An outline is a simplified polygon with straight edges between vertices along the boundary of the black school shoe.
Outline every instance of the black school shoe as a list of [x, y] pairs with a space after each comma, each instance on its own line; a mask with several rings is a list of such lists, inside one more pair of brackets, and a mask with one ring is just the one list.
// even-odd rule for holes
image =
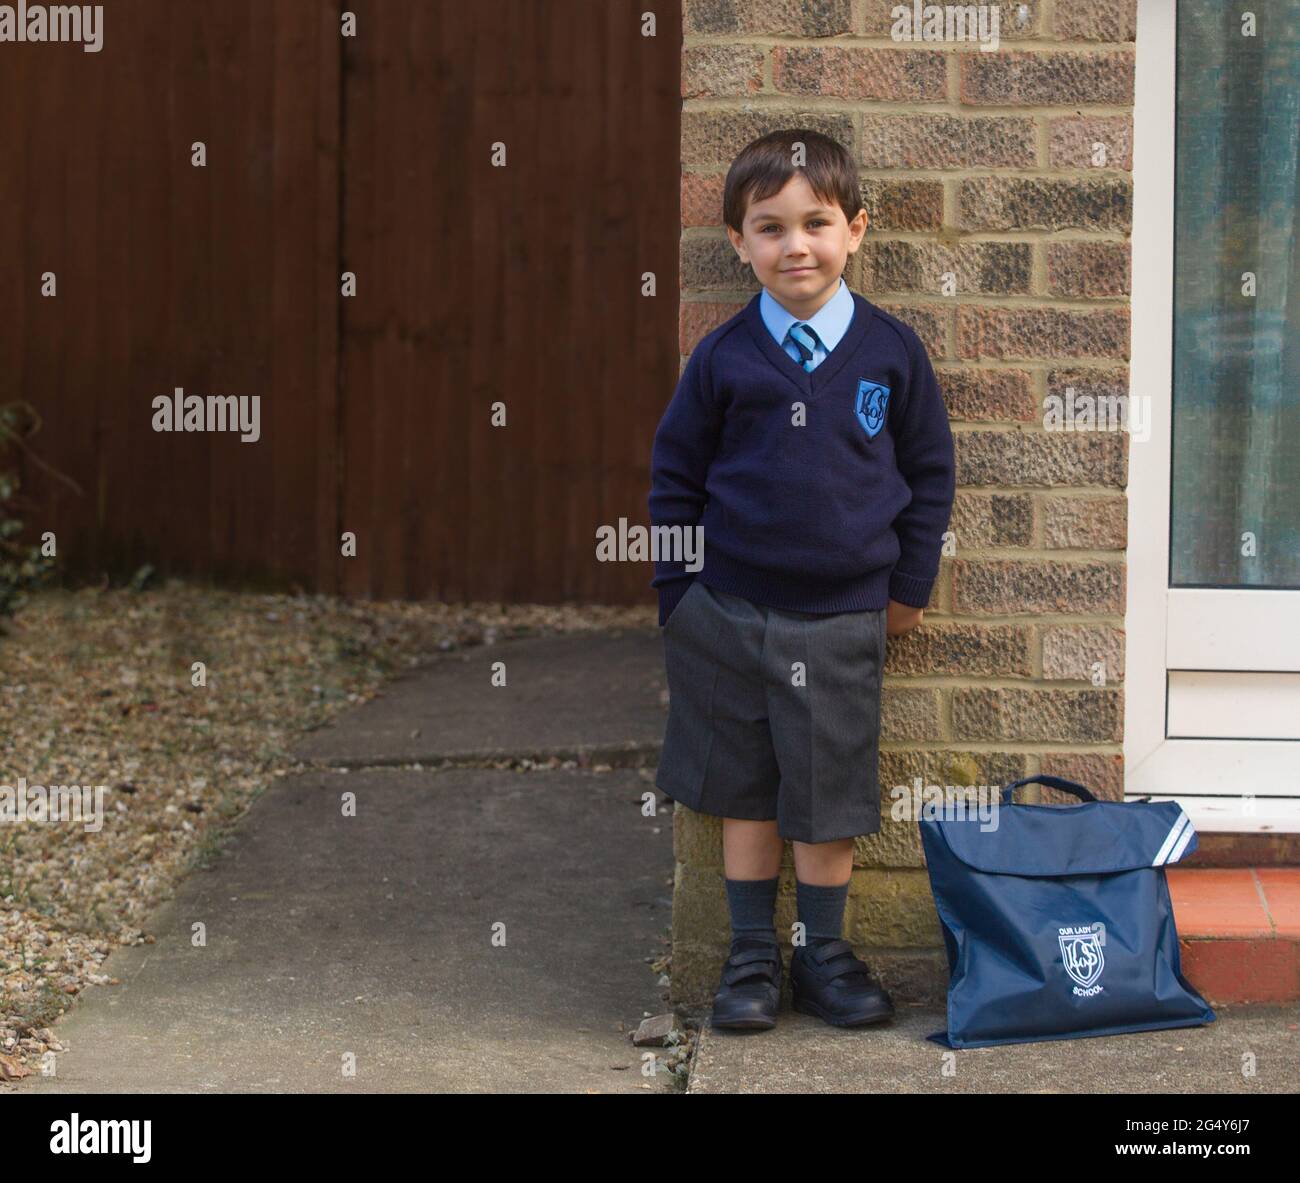
[[881, 1021], [894, 1015], [892, 999], [875, 978], [866, 963], [855, 956], [848, 940], [838, 939], [814, 945], [796, 947], [791, 962], [792, 1003], [795, 1010], [818, 1017], [831, 1025], [850, 1027]]
[[723, 967], [720, 984], [714, 998], [712, 1014], [712, 1027], [724, 1029], [769, 1029], [775, 1026], [781, 990], [783, 968], [779, 947], [775, 942], [752, 938], [739, 938], [733, 941], [730, 954]]

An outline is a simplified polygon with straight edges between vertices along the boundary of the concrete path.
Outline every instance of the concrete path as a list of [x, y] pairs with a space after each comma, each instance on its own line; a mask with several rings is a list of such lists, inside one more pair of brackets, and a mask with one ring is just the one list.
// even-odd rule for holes
[[[888, 1024], [844, 1031], [788, 1009], [787, 1000], [775, 1030], [756, 1033], [701, 1032], [687, 1093], [945, 1093], [969, 1095], [991, 1093], [1056, 1093], [1085, 1095], [1191, 1093], [1258, 1094], [1295, 1093], [1300, 1087], [1300, 1007], [1215, 1007], [1217, 1021], [1207, 1026], [1115, 1036], [950, 1051], [926, 1037], [947, 1027], [943, 1008], [901, 1005], [895, 995], [896, 1015]], [[1243, 1055], [1254, 1054], [1255, 1076], [1243, 1075]]]
[[[383, 695], [357, 708], [339, 726], [309, 734], [298, 748], [300, 758], [347, 766], [429, 763], [444, 759], [467, 761], [517, 756], [575, 758], [619, 764], [654, 764], [663, 738], [667, 698], [659, 631], [621, 630], [516, 640], [448, 655], [417, 673], [390, 683]], [[493, 686], [494, 674], [506, 684]]]
[[[192, 875], [150, 925], [158, 943], [114, 952], [104, 967], [122, 986], [90, 988], [55, 1029], [65, 1046], [55, 1078], [28, 1078], [17, 1091], [515, 1092], [670, 1091], [667, 1074], [648, 1078], [626, 1032], [667, 1007], [648, 961], [661, 954], [670, 920], [672, 863], [670, 814], [643, 818], [640, 795], [652, 789], [653, 768], [510, 771], [470, 768], [423, 771], [382, 767], [362, 771], [322, 768], [278, 782], [255, 803], [211, 871]], [[652, 764], [663, 726], [661, 641], [656, 631], [505, 642], [436, 662], [308, 740], [302, 752], [344, 764], [388, 764], [490, 753], [539, 757], [556, 751], [613, 752]], [[491, 686], [491, 665], [506, 661], [507, 686]], [[355, 794], [355, 817], [343, 816], [344, 794]], [[191, 935], [201, 923], [207, 943], [196, 948]]]

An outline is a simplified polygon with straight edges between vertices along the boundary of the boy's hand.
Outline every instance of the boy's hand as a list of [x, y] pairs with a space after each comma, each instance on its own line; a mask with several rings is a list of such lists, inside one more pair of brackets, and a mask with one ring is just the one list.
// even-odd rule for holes
[[890, 599], [887, 608], [887, 636], [893, 636], [902, 635], [921, 623], [924, 610]]

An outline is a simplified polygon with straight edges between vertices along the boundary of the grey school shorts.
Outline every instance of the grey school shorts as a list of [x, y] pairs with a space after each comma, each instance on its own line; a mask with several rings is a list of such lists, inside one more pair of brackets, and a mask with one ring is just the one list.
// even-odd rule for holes
[[880, 829], [879, 745], [881, 687], [886, 638], [886, 609], [816, 614], [774, 609], [713, 588], [695, 579], [674, 608], [662, 631], [670, 702], [663, 749], [655, 783], [669, 797], [699, 812], [729, 818], [776, 820], [782, 838], [814, 844], [876, 832]]

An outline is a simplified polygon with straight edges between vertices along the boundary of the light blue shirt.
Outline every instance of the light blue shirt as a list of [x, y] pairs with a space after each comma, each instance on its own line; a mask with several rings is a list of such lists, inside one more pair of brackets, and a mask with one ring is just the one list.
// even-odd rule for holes
[[797, 323], [806, 323], [812, 327], [820, 342], [814, 349], [812, 362], [815, 369], [846, 334], [854, 315], [855, 307], [851, 292], [841, 277], [836, 293], [809, 319], [803, 322], [791, 313], [764, 287], [760, 297], [760, 313], [765, 324], [775, 339], [796, 362], [800, 361], [799, 352], [793, 341], [786, 338], [790, 327]]

